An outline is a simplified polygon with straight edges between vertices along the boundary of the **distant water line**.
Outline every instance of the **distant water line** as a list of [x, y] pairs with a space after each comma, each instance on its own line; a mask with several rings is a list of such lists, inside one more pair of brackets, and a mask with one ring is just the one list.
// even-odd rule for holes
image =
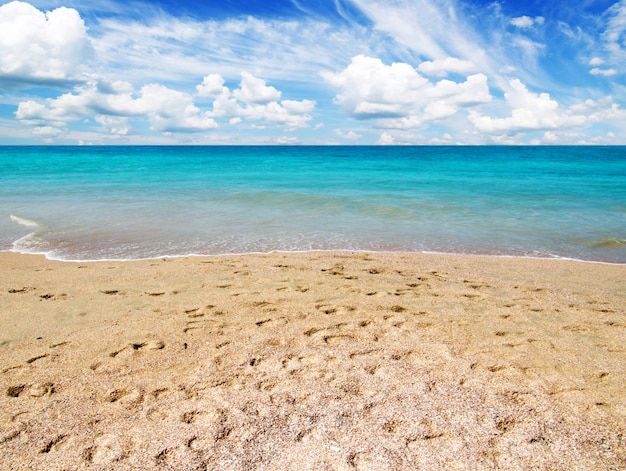
[[136, 259], [172, 256], [307, 250], [420, 251], [565, 258], [626, 264], [626, 147], [195, 147], [43, 147], [0, 147], [0, 250], [45, 254], [50, 258], [69, 260]]

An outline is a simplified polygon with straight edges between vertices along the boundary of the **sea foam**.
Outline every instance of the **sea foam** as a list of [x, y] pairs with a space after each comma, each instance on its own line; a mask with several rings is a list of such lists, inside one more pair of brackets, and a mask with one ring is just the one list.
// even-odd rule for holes
[[10, 219], [14, 222], [22, 226], [29, 227], [39, 227], [40, 225], [39, 223], [33, 220], [17, 216], [13, 214], [10, 214]]

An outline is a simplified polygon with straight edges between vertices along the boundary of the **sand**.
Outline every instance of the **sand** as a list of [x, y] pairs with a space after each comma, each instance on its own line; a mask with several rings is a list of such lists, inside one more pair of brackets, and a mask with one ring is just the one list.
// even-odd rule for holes
[[151, 470], [239, 470], [626, 469], [626, 265], [493, 257], [379, 253], [313, 253], [184, 258], [127, 262], [56, 263], [39, 256], [0, 253], [0, 470], [142, 469]]

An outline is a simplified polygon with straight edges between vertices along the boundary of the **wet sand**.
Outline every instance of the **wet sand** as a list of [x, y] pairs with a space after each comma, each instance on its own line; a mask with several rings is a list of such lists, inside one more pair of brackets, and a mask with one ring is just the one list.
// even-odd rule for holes
[[185, 258], [129, 262], [54, 263], [42, 257], [0, 253], [0, 469], [293, 470], [508, 469], [626, 469], [626, 266], [550, 260], [388, 253], [307, 253]]

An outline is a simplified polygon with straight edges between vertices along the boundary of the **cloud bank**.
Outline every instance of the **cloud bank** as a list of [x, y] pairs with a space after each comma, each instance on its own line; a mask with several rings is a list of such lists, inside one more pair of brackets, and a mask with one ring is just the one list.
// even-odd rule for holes
[[41, 129], [64, 128], [72, 121], [92, 118], [112, 134], [127, 135], [129, 131], [129, 118], [145, 118], [149, 121], [151, 130], [166, 133], [180, 132], [184, 133], [206, 131], [220, 127], [217, 120], [223, 118], [223, 124], [238, 124], [245, 120], [259, 122], [265, 125], [274, 125], [289, 129], [306, 127], [311, 119], [310, 112], [315, 108], [315, 102], [308, 100], [297, 101], [289, 100], [279, 101], [282, 93], [249, 73], [243, 72], [239, 87], [232, 91], [223, 85], [225, 80], [217, 74], [208, 74], [197, 87], [197, 96], [202, 97], [214, 97], [211, 108], [202, 110], [195, 104], [193, 95], [157, 84], [148, 84], [135, 91], [131, 83], [121, 81], [109, 82], [95, 80], [79, 87], [73, 92], [42, 102], [31, 100], [21, 102], [15, 114], [17, 119], [28, 125]]

